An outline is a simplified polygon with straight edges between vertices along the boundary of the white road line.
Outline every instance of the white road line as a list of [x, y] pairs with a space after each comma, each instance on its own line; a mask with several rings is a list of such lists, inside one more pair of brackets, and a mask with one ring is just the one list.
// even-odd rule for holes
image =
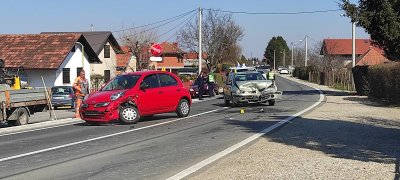
[[66, 144], [53, 147], [35, 151], [17, 155], [4, 158], [1, 158], [0, 161], [1, 162], [14, 159], [28, 156], [36, 154], [50, 151], [59, 149], [76, 145], [93, 141], [104, 139], [110, 137], [116, 136], [128, 133], [145, 129], [149, 128], [163, 125], [168, 124], [186, 119], [199, 116], [226, 109], [228, 109], [228, 107], [223, 107], [225, 108], [221, 108], [210, 111], [205, 112], [189, 116], [183, 118], [179, 118], [174, 120], [164, 122], [135, 129], [133, 129], [103, 136], [98, 137], [84, 140]]
[[286, 118], [256, 134], [230, 147], [204, 160], [184, 170], [173, 176], [168, 178], [167, 180], [175, 180], [184, 178], [191, 174], [212, 163], [230, 153], [238, 149], [247, 144], [279, 127], [299, 116], [314, 108], [320, 104], [324, 99], [325, 96], [323, 94], [321, 90], [314, 88], [315, 89], [319, 91], [320, 97], [318, 101], [312, 105], [305, 109], [291, 116]]

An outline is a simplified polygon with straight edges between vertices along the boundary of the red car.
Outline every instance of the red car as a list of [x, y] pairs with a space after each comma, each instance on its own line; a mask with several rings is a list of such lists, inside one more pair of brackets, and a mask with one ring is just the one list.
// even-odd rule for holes
[[83, 102], [80, 108], [81, 118], [90, 124], [102, 122], [108, 122], [116, 120], [120, 120], [124, 123], [130, 124], [138, 122], [141, 117], [163, 113], [176, 112], [179, 117], [184, 117], [188, 116], [192, 102], [189, 90], [183, 86], [179, 78], [175, 75], [171, 73], [162, 71], [141, 71], [120, 75], [111, 80], [102, 88], [97, 92], [90, 94], [88, 98]]

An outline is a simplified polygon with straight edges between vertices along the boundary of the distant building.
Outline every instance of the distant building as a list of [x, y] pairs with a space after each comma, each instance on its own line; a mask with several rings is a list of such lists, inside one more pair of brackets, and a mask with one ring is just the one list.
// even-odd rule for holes
[[[323, 44], [321, 48], [320, 54], [326, 56], [330, 56], [334, 58], [338, 61], [342, 61], [344, 65], [352, 63], [352, 39], [324, 39]], [[356, 39], [356, 50], [355, 52], [357, 65], [364, 64], [370, 64], [370, 65], [387, 61], [384, 55], [384, 51], [380, 48], [373, 44], [370, 39]]]

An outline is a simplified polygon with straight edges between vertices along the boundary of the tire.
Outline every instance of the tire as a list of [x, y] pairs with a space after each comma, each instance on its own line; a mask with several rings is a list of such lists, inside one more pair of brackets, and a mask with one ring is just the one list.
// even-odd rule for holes
[[229, 106], [230, 104], [230, 100], [227, 99], [225, 95], [224, 96], [224, 104], [225, 106]]
[[176, 110], [177, 115], [180, 117], [186, 117], [188, 116], [190, 112], [190, 108], [189, 103], [186, 99], [181, 99], [179, 102], [178, 106]]
[[16, 111], [18, 111], [17, 113], [17, 117], [18, 115], [16, 122], [15, 120], [15, 125], [24, 125], [28, 124], [29, 119], [29, 115], [28, 111], [24, 108], [20, 108]]
[[120, 121], [121, 121], [126, 124], [133, 124], [138, 122], [140, 118], [140, 115], [137, 108], [133, 106], [128, 105], [128, 106], [121, 107], [119, 111], [119, 117]]
[[275, 104], [275, 100], [268, 100], [269, 107], [270, 106], [274, 106]]

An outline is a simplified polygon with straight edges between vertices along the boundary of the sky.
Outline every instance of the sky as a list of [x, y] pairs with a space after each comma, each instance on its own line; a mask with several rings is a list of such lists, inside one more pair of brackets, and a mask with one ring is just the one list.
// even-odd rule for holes
[[[0, 34], [26, 34], [39, 33], [45, 31], [89, 31], [92, 23], [95, 30], [115, 31], [141, 25], [152, 23], [182, 14], [200, 7], [231, 11], [260, 12], [265, 13], [313, 11], [339, 9], [339, 0], [199, 0], [195, 1], [189, 0], [154, 0], [148, 1], [140, 0], [62, 0], [14, 0], [10, 1], [2, 1], [0, 15], [1, 19]], [[317, 46], [324, 38], [351, 38], [351, 24], [349, 18], [340, 16], [344, 11], [309, 14], [283, 15], [258, 15], [236, 14], [232, 15], [237, 24], [244, 29], [244, 38], [240, 41], [243, 56], [261, 58], [269, 40], [274, 36], [283, 36], [289, 46], [292, 42], [300, 47], [305, 45], [298, 40], [304, 39], [306, 35], [310, 37], [308, 46], [312, 48]], [[160, 42], [167, 40], [175, 42], [175, 32], [181, 28], [186, 20], [190, 20], [190, 14], [179, 20], [156, 29], [159, 35], [165, 34], [159, 38]], [[362, 27], [356, 27], [356, 38], [370, 38]], [[118, 38], [122, 33], [115, 32], [114, 35]], [[349, 2], [358, 3], [354, 0]]]

